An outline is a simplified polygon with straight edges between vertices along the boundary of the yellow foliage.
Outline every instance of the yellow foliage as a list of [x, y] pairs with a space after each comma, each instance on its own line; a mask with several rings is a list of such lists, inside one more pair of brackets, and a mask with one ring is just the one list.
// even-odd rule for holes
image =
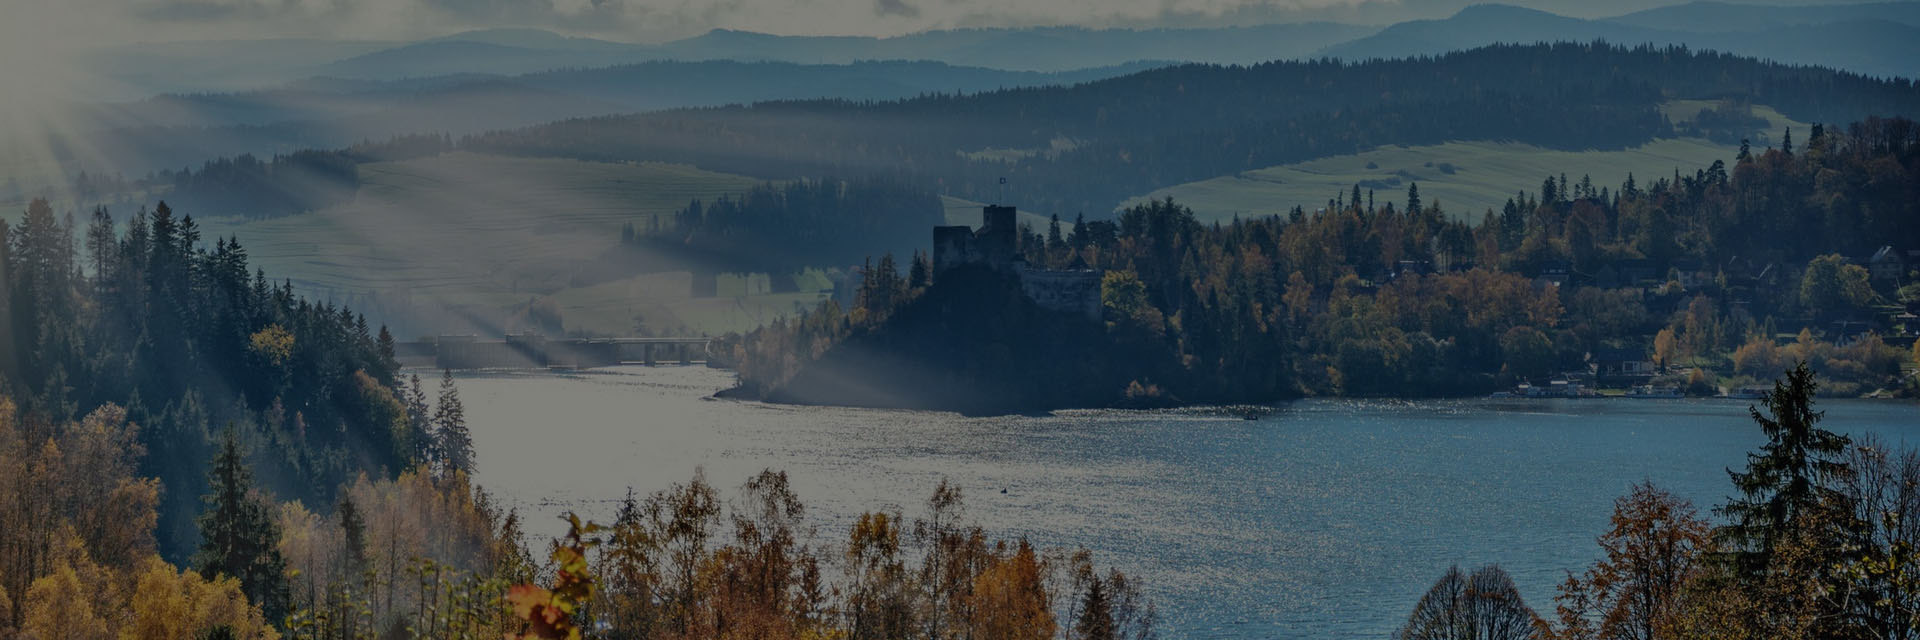
[[128, 611], [129, 618], [119, 633], [120, 640], [191, 640], [214, 628], [225, 627], [232, 631], [235, 638], [254, 640], [276, 640], [280, 635], [266, 622], [258, 607], [248, 604], [236, 578], [224, 577], [211, 581], [201, 578], [197, 573], [177, 570], [157, 557], [149, 557], [142, 565], [136, 580]]
[[1674, 332], [1671, 328], [1664, 328], [1656, 334], [1654, 342], [1655, 359], [1657, 364], [1663, 368], [1670, 365], [1678, 350], [1678, 341]]
[[110, 638], [106, 621], [95, 612], [90, 592], [82, 585], [80, 577], [71, 566], [58, 566], [51, 573], [34, 581], [26, 593], [21, 630], [21, 640], [106, 640]]
[[976, 637], [1004, 640], [1046, 640], [1053, 637], [1055, 628], [1038, 562], [1031, 547], [1023, 541], [1014, 555], [996, 561], [976, 578], [974, 585], [973, 627]]
[[1732, 354], [1732, 363], [1736, 373], [1761, 377], [1768, 377], [1776, 375], [1783, 369], [1779, 360], [1779, 351], [1775, 346], [1771, 338], [1757, 335], [1752, 337]]
[[275, 366], [280, 366], [290, 359], [295, 342], [294, 334], [277, 324], [271, 324], [252, 334], [249, 340], [250, 349], [256, 354], [264, 358]]

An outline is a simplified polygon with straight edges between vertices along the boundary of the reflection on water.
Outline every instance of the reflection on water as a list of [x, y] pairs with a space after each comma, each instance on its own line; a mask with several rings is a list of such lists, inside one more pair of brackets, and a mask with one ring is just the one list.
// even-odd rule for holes
[[[1385, 638], [1447, 564], [1503, 564], [1536, 609], [1551, 609], [1550, 592], [1565, 573], [1591, 562], [1613, 501], [1632, 482], [1650, 478], [1708, 511], [1731, 491], [1725, 471], [1764, 439], [1739, 402], [1718, 400], [1392, 401], [1311, 400], [1274, 410], [1074, 411], [1039, 417], [972, 418], [940, 413], [779, 406], [709, 399], [732, 375], [699, 367], [625, 367], [576, 373], [485, 373], [459, 377], [478, 454], [479, 482], [532, 515], [532, 534], [553, 535], [554, 515], [572, 509], [605, 520], [628, 486], [643, 494], [686, 480], [698, 466], [727, 493], [763, 467], [787, 470], [819, 528], [817, 543], [836, 544], [859, 511], [888, 508], [913, 516], [942, 477], [965, 488], [969, 517], [999, 536], [1026, 536], [1042, 546], [1087, 546], [1099, 560], [1140, 576], [1161, 607], [1166, 637], [1279, 638]], [[1824, 403], [1830, 429], [1919, 442], [1920, 406], [1847, 400]]]

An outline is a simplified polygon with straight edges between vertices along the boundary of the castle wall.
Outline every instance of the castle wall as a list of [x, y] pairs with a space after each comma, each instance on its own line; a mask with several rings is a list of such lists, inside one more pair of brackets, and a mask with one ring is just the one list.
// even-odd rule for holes
[[974, 250], [974, 230], [965, 226], [939, 226], [934, 228], [933, 243], [933, 266], [936, 274], [955, 267], [981, 260]]
[[1022, 268], [1019, 273], [1022, 288], [1028, 297], [1041, 307], [1063, 312], [1080, 314], [1091, 319], [1100, 319], [1102, 310], [1100, 286], [1103, 274], [1096, 270], [1051, 270]]

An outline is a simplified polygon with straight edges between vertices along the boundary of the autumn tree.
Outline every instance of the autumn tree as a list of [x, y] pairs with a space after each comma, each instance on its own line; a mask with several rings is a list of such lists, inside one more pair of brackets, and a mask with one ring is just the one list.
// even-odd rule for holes
[[1558, 639], [1653, 640], [1675, 637], [1676, 619], [1683, 607], [1682, 601], [1688, 582], [1699, 574], [1699, 566], [1711, 544], [1710, 528], [1687, 501], [1649, 483], [1634, 484], [1628, 495], [1616, 499], [1610, 529], [1597, 540], [1605, 556], [1582, 576], [1569, 575], [1555, 599], [1559, 606], [1559, 624], [1550, 626], [1551, 636]]
[[592, 610], [596, 618], [606, 620], [608, 637], [617, 640], [648, 638], [656, 635], [664, 624], [662, 558], [661, 540], [649, 525], [648, 515], [630, 488], [601, 547], [596, 569], [605, 586], [596, 592]]
[[1012, 552], [1001, 555], [976, 578], [973, 590], [974, 605], [971, 620], [971, 630], [974, 637], [1010, 640], [1046, 640], [1054, 635], [1056, 628], [1042, 580], [1041, 567], [1034, 550], [1022, 539]]
[[[861, 514], [850, 530], [843, 569], [846, 575], [846, 590], [844, 612], [848, 634], [854, 640], [878, 640], [916, 635], [915, 585], [903, 560], [901, 517], [883, 512]], [[932, 613], [937, 614], [937, 605]]]
[[1420, 600], [1404, 626], [1394, 634], [1394, 640], [1530, 640], [1535, 637], [1535, 613], [1526, 606], [1508, 574], [1497, 566], [1490, 565], [1467, 574], [1456, 566], [1450, 567]]

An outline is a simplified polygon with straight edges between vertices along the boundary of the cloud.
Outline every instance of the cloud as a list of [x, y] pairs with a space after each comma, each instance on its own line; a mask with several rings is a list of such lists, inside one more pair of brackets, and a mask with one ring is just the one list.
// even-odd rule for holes
[[625, 41], [655, 41], [690, 36], [720, 28], [798, 35], [893, 35], [920, 30], [972, 26], [1080, 25], [1093, 27], [1150, 24], [1167, 15], [1220, 17], [1257, 14], [1270, 20], [1297, 13], [1368, 4], [1385, 6], [1457, 4], [1464, 0], [65, 0], [24, 0], [68, 7], [101, 24], [115, 22], [116, 34], [143, 40], [293, 38], [405, 39], [436, 36], [462, 30], [501, 27], [531, 27]]
[[906, 18], [918, 18], [921, 14], [920, 9], [904, 0], [876, 0], [875, 15], [882, 17], [895, 16]]

